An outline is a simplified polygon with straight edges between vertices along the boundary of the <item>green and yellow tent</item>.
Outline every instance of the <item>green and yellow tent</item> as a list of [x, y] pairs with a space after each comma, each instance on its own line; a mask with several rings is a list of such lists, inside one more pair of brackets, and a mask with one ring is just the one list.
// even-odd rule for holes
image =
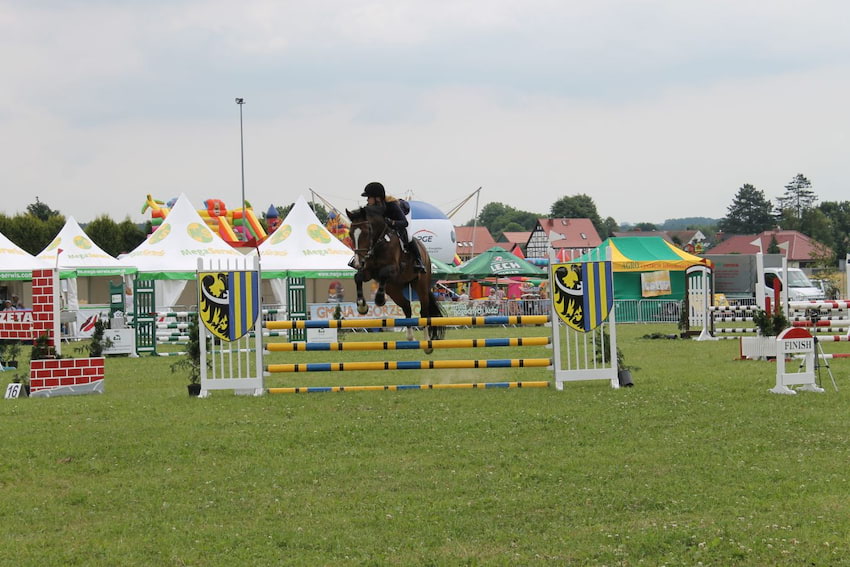
[[610, 248], [614, 274], [615, 299], [639, 299], [647, 297], [640, 275], [652, 272], [669, 272], [670, 293], [650, 295], [656, 299], [680, 300], [684, 298], [685, 290], [685, 269], [695, 265], [713, 266], [711, 261], [688, 253], [676, 247], [660, 237], [613, 237], [607, 239], [597, 247], [578, 258], [574, 262], [606, 260]]

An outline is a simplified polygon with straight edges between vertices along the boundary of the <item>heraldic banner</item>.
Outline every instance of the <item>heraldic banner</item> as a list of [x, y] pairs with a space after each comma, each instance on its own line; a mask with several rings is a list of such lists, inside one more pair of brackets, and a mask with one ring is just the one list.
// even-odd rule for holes
[[565, 324], [580, 332], [589, 332], [603, 323], [608, 317], [613, 305], [614, 294], [611, 262], [587, 262], [580, 263], [556, 264], [552, 266], [553, 293], [552, 298], [554, 310]]
[[253, 328], [260, 311], [259, 273], [252, 271], [227, 271], [225, 272], [199, 272], [198, 277], [199, 303], [199, 315], [205, 326], [216, 337], [229, 342], [236, 341]]

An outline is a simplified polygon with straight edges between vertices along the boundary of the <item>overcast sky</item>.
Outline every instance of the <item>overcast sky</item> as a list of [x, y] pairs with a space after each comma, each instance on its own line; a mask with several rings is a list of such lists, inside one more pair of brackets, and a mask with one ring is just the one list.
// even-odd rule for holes
[[[765, 1], [381, 0], [368, 1], [0, 0], [0, 129], [2, 213], [20, 213], [36, 198], [84, 223], [101, 214], [140, 221], [146, 193], [164, 201], [184, 191], [198, 208], [205, 198], [218, 198], [235, 208], [241, 196], [239, 108], [233, 99], [243, 96], [245, 191], [258, 213], [272, 204], [285, 206], [312, 189], [340, 207], [356, 205], [366, 182], [381, 180], [390, 192], [428, 201], [446, 212], [481, 186], [481, 203], [499, 202], [544, 215], [559, 197], [584, 193], [593, 198], [601, 215], [623, 223], [693, 216], [723, 217], [739, 187], [748, 182], [774, 200], [797, 172], [808, 176], [820, 200], [850, 200], [850, 32], [850, 3], [843, 1]], [[453, 218], [459, 225], [475, 215], [472, 202]]]

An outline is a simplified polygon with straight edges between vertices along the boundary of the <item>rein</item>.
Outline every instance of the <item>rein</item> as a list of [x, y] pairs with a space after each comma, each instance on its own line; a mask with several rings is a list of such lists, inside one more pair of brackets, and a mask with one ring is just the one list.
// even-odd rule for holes
[[[366, 262], [370, 259], [389, 230], [389, 226], [386, 224], [384, 224], [383, 228], [376, 238], [372, 238], [371, 242], [369, 247], [364, 255], [362, 255], [361, 262], [365, 266]], [[356, 251], [359, 255], [362, 250], [363, 249], [358, 247]], [[367, 224], [371, 225], [367, 220]]]

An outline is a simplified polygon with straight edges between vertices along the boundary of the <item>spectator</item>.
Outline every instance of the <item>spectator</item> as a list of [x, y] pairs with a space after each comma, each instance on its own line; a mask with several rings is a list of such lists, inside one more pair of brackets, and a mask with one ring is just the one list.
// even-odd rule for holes
[[19, 301], [19, 299], [17, 295], [13, 295], [11, 296], [11, 300], [12, 308], [15, 309], [24, 309], [24, 308], [23, 304]]
[[8, 299], [6, 299], [3, 304], [2, 310], [13, 310], [13, 308], [10, 300]]

